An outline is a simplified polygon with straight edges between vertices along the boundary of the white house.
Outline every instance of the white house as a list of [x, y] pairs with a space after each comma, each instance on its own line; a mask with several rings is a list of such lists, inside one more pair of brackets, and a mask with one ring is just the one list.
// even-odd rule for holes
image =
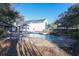
[[21, 23], [19, 23], [20, 25], [18, 27], [17, 23], [14, 23], [15, 27], [12, 28], [12, 31], [17, 31], [17, 29], [21, 32], [41, 32], [46, 29], [47, 29], [48, 25], [48, 23], [47, 19], [37, 19], [39, 20], [35, 20], [25, 21]]
[[27, 29], [26, 30], [30, 32], [40, 32], [46, 29], [48, 24], [47, 19], [41, 19], [37, 20], [32, 20], [24, 22], [28, 25], [26, 25], [27, 27]]

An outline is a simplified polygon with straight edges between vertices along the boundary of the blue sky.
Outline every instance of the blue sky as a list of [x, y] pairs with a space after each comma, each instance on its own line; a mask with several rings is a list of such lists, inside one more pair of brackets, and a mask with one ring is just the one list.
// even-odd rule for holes
[[46, 18], [47, 19], [49, 23], [51, 23], [55, 21], [56, 21], [57, 18], [59, 14], [60, 14], [67, 10], [72, 4], [68, 3], [15, 3], [17, 4], [12, 4], [12, 6], [16, 11], [21, 12], [19, 13], [23, 15], [25, 20], [32, 20]]

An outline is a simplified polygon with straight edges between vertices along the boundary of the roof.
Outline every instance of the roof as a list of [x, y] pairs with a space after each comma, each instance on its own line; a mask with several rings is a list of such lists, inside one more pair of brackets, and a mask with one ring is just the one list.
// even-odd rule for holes
[[46, 19], [44, 17], [44, 19], [32, 20], [27, 21], [24, 23], [39, 23], [45, 21]]

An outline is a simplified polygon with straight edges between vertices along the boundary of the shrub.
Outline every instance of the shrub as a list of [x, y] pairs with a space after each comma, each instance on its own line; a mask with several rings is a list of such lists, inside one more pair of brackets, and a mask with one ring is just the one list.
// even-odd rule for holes
[[1, 36], [4, 32], [4, 30], [2, 29], [0, 29], [0, 34]]

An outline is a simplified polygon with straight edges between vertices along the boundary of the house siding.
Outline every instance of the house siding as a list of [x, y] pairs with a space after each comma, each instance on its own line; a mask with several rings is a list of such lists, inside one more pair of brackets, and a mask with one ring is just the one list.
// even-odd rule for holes
[[28, 26], [27, 31], [33, 32], [37, 32], [45, 30], [47, 27], [47, 21], [45, 19], [45, 21], [37, 23], [29, 23]]

